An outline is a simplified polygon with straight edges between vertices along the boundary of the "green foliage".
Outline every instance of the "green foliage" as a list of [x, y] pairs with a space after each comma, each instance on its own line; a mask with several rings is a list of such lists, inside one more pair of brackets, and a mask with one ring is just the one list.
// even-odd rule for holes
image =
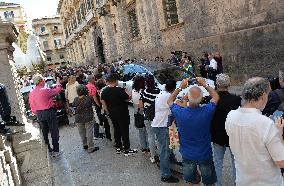
[[17, 70], [17, 72], [19, 76], [20, 77], [21, 77], [27, 74], [28, 72], [26, 66], [25, 66], [22, 68]]
[[33, 69], [32, 73], [34, 74], [37, 73], [43, 74], [45, 70], [46, 66], [46, 63], [43, 61], [41, 61], [37, 64], [32, 63]]

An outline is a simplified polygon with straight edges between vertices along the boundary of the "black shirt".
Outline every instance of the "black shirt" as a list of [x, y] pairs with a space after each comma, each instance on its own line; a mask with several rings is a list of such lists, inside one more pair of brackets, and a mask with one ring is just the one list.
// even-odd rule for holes
[[119, 87], [107, 87], [102, 91], [101, 96], [101, 100], [104, 100], [106, 104], [108, 110], [111, 117], [122, 117], [128, 115], [129, 115], [129, 113], [127, 101], [129, 99], [129, 95], [127, 94], [123, 88]]
[[241, 106], [241, 98], [238, 96], [233, 95], [226, 91], [219, 91], [220, 99], [217, 105], [215, 113], [212, 122], [211, 135], [212, 133], [212, 142], [218, 144], [222, 146], [229, 146], [229, 138], [226, 132], [225, 127], [225, 122], [228, 114], [231, 110], [235, 110]]
[[[281, 101], [278, 95], [275, 91], [271, 91], [269, 94], [268, 99], [268, 101], [265, 108], [262, 113], [267, 116], [270, 116], [271, 115], [277, 110], [281, 103]], [[279, 89], [281, 90], [284, 95], [284, 88]]]

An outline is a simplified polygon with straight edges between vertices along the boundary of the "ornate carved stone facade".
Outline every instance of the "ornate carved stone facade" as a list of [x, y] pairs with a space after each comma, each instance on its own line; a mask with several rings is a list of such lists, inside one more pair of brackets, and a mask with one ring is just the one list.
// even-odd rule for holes
[[65, 43], [65, 38], [63, 35], [64, 30], [59, 16], [54, 16], [56, 17], [47, 17], [39, 19], [36, 19], [32, 20], [32, 25], [35, 33], [39, 38], [40, 46], [42, 50], [46, 53], [46, 61], [49, 66], [58, 66], [63, 65], [67, 62], [65, 58], [66, 58]]
[[61, 0], [58, 7], [58, 11], [60, 14], [63, 25], [65, 30], [64, 33], [66, 40], [66, 45], [68, 60], [77, 64], [85, 63], [89, 63], [91, 64], [99, 62], [104, 62], [105, 60], [103, 46], [103, 35], [100, 27], [98, 24], [98, 18], [95, 6], [94, 0]]
[[[234, 81], [239, 82], [251, 76], [264, 76], [270, 74], [276, 74], [279, 67], [283, 65], [284, 57], [284, 10], [284, 1], [280, 0], [235, 0], [231, 1], [221, 0], [202, 0], [198, 1], [190, 0], [97, 0], [94, 4], [92, 21], [86, 21], [88, 26], [76, 25], [78, 19], [76, 15], [82, 3], [89, 1], [69, 0], [61, 0], [58, 8], [68, 35], [66, 44], [70, 47], [69, 56], [79, 62], [84, 58], [78, 53], [84, 53], [85, 56], [94, 54], [98, 56], [94, 49], [96, 38], [88, 31], [98, 27], [102, 35], [105, 58], [109, 62], [119, 57], [128, 58], [153, 58], [157, 56], [168, 58], [171, 51], [186, 51], [198, 62], [203, 51], [220, 51], [223, 56], [224, 61], [225, 71], [231, 75]], [[90, 48], [84, 51], [84, 46], [88, 46], [85, 35], [89, 35], [91, 39]]]

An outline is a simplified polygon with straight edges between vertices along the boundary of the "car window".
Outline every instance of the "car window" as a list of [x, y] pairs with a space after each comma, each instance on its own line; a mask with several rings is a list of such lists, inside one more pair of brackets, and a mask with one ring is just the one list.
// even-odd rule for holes
[[190, 75], [185, 71], [180, 68], [176, 67], [170, 67], [172, 68], [167, 68], [155, 71], [154, 74], [154, 75], [161, 84], [165, 84], [166, 80], [168, 79], [172, 79], [176, 81], [181, 81], [185, 78], [188, 78]]
[[138, 73], [140, 74], [147, 73], [147, 70], [144, 68], [138, 65], [133, 65], [129, 64], [131, 65], [125, 65], [123, 66], [121, 71], [120, 74], [119, 80], [122, 81], [129, 81]]

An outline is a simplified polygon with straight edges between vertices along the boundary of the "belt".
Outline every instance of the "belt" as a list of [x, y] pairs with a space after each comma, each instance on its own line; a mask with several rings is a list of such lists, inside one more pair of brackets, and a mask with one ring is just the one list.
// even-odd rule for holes
[[38, 110], [37, 112], [47, 111], [51, 110], [55, 110], [56, 109], [52, 107], [44, 110]]

